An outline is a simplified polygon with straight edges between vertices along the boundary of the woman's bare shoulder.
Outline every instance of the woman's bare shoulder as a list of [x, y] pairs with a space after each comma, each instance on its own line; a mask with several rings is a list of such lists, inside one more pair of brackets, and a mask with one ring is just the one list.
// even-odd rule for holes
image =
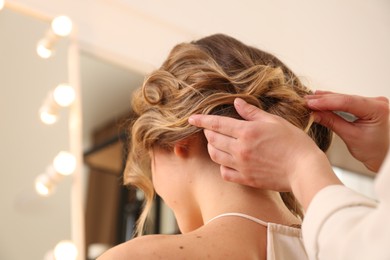
[[265, 249], [260, 246], [266, 242], [261, 243], [262, 232], [251, 226], [246, 227], [245, 223], [240, 226], [229, 222], [230, 223], [212, 224], [199, 228], [199, 229], [185, 234], [175, 235], [149, 235], [136, 238], [117, 246], [109, 250], [97, 259], [99, 260], [144, 259], [234, 259], [251, 258], [248, 256], [255, 256], [256, 260], [265, 258]]
[[112, 248], [99, 257], [97, 260], [109, 260], [113, 259], [117, 260], [124, 259], [175, 259], [184, 259], [199, 253], [199, 244], [195, 243], [196, 239], [200, 241], [201, 236], [196, 237], [196, 235], [192, 236], [184, 235], [148, 235], [133, 239]]

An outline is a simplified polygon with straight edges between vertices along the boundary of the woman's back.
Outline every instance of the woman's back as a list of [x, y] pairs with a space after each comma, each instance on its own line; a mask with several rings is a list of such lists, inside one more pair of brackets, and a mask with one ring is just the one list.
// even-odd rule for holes
[[[301, 239], [300, 229], [279, 225], [271, 224], [271, 237], [269, 237], [269, 227], [234, 214], [218, 218], [198, 229], [188, 233], [179, 235], [152, 235], [141, 237], [136, 240], [130, 241], [106, 253], [101, 260], [116, 259], [271, 259], [269, 260], [277, 259], [302, 260], [307, 258]], [[285, 236], [282, 238], [277, 236]], [[279, 248], [282, 244], [283, 248]]]

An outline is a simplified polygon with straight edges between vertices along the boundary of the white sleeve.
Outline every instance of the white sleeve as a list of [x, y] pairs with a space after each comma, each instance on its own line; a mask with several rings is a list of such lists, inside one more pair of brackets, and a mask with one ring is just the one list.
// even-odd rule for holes
[[303, 222], [302, 229], [305, 246], [310, 259], [390, 259], [390, 224], [388, 223], [390, 219], [390, 159], [388, 158], [384, 166], [379, 174], [375, 184], [375, 190], [378, 198], [378, 202], [368, 198], [341, 185], [328, 186], [317, 193], [310, 204]]

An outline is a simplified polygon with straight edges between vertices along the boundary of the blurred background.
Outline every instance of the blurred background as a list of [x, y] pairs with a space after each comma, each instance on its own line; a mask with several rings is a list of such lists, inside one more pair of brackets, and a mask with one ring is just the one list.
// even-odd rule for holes
[[[215, 33], [224, 33], [275, 55], [288, 65], [311, 88], [370, 96], [390, 96], [388, 79], [390, 64], [390, 2], [386, 0], [359, 1], [264, 1], [246, 0], [238, 1], [216, 0], [212, 1], [98, 0], [22, 0], [6, 1], [0, 0], [0, 113], [1, 117], [0, 232], [0, 259], [54, 259], [53, 250], [60, 241], [81, 237], [84, 242], [77, 259], [91, 258], [106, 247], [130, 239], [134, 222], [139, 212], [142, 196], [135, 191], [121, 187], [121, 173], [124, 165], [126, 137], [126, 120], [131, 114], [129, 110], [131, 91], [141, 85], [145, 76], [160, 65], [175, 44], [200, 38]], [[75, 114], [79, 119], [80, 138], [76, 138], [81, 156], [82, 165], [78, 165], [77, 178], [66, 176], [55, 185], [55, 191], [49, 196], [39, 196], [33, 187], [37, 176], [45, 171], [59, 151], [73, 149], [72, 118]], [[339, 177], [349, 186], [371, 197], [375, 197], [372, 188], [373, 175], [349, 156], [345, 147], [337, 137], [328, 155]], [[58, 110], [58, 122], [49, 126], [40, 121], [39, 112], [48, 95], [57, 85], [70, 81], [77, 82], [80, 115], [67, 108]], [[47, 39], [51, 20], [60, 15], [67, 15], [73, 21], [73, 33], [69, 36], [54, 38], [52, 57], [44, 59], [38, 56], [36, 49], [42, 38]], [[177, 233], [174, 219], [161, 201], [156, 199], [150, 233]], [[75, 211], [81, 208], [74, 208], [75, 194], [81, 203], [82, 219], [75, 228]], [[76, 56], [71, 50], [75, 45], [78, 51]], [[78, 192], [74, 192], [76, 181]]]

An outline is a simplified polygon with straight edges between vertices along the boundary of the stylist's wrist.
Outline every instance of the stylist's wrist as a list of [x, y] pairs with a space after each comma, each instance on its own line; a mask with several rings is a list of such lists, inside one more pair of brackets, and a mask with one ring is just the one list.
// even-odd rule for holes
[[322, 189], [330, 185], [342, 184], [334, 173], [330, 164], [325, 154], [321, 150], [317, 149], [318, 150], [311, 151], [298, 159], [298, 162], [292, 170], [290, 177], [290, 182], [292, 191], [299, 202], [300, 202], [304, 209], [306, 211], [311, 201], [318, 192]]

